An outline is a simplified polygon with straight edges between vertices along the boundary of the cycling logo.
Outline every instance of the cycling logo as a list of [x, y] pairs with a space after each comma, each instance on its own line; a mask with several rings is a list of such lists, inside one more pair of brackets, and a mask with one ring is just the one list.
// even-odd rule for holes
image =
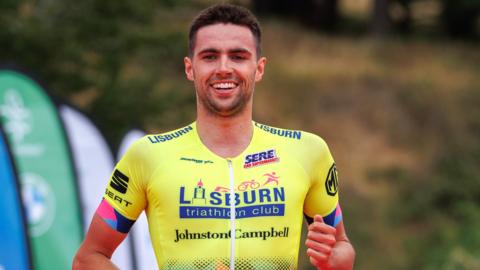
[[326, 179], [325, 185], [327, 193], [331, 196], [335, 196], [338, 190], [338, 175], [337, 171], [336, 166], [334, 163], [329, 170], [329, 172]]
[[[235, 218], [250, 218], [264, 216], [284, 216], [285, 208], [285, 188], [280, 186], [280, 177], [274, 172], [264, 174], [257, 180], [253, 179], [241, 182], [235, 189], [234, 194], [235, 207]], [[231, 194], [229, 188], [220, 186], [205, 187], [204, 181], [199, 180], [193, 189], [189, 189], [185, 186], [181, 186], [179, 192], [179, 206], [180, 218], [203, 218], [226, 219], [230, 219], [230, 198]]]
[[245, 158], [244, 164], [244, 168], [250, 168], [270, 163], [279, 161], [279, 159], [276, 155], [275, 149], [272, 149], [248, 155]]
[[[260, 183], [253, 179], [248, 181], [244, 181], [239, 184], [236, 188], [235, 191], [244, 191], [248, 189], [257, 189], [261, 187], [265, 186], [271, 183], [276, 183], [274, 184], [278, 186], [279, 182], [279, 178], [276, 173], [277, 172], [273, 172], [271, 173], [267, 173], [262, 175], [264, 179], [264, 180], [263, 184]], [[229, 188], [224, 187], [220, 186], [215, 187], [215, 191], [224, 192], [230, 192]]]

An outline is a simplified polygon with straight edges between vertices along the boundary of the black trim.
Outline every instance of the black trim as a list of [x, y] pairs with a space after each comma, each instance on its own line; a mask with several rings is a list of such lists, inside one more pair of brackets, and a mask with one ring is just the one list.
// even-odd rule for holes
[[309, 225], [313, 223], [314, 222], [314, 218], [310, 217], [305, 214], [304, 215], [304, 216], [308, 224]]

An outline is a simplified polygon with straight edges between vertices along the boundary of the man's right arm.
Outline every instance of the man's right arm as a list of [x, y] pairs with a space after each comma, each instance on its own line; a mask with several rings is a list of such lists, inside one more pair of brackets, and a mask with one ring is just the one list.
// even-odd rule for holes
[[110, 259], [113, 253], [125, 238], [133, 225], [137, 218], [146, 207], [145, 186], [144, 179], [148, 178], [144, 175], [144, 170], [147, 166], [145, 153], [148, 151], [140, 139], [132, 145], [116, 166], [112, 173], [104, 195], [93, 218], [88, 231], [83, 242], [75, 255], [72, 268], [75, 270], [82, 269], [117, 269]]
[[84, 241], [81, 245], [74, 258], [72, 268], [73, 270], [92, 269], [92, 270], [99, 269], [119, 269], [111, 262], [110, 258], [115, 250], [126, 237], [128, 233], [122, 233], [112, 228], [96, 213], [93, 218]]

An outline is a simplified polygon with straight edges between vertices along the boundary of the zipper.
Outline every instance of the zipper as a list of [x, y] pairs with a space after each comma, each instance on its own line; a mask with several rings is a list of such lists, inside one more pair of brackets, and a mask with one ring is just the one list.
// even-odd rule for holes
[[235, 218], [235, 185], [233, 169], [233, 165], [231, 160], [227, 160], [229, 170], [230, 182], [230, 221], [231, 239], [230, 244], [231, 242], [230, 251], [230, 269], [233, 270], [235, 269], [235, 241], [236, 237]]

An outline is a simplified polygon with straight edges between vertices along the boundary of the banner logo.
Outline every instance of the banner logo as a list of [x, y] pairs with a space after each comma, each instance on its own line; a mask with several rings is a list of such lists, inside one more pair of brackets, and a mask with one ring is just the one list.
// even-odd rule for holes
[[14, 141], [19, 142], [23, 141], [25, 135], [32, 131], [32, 126], [31, 111], [24, 107], [24, 102], [21, 96], [13, 89], [8, 89], [4, 95], [4, 104], [0, 106], [0, 113], [6, 120], [4, 124], [5, 129], [7, 133], [11, 134]]
[[26, 207], [27, 217], [31, 234], [37, 237], [43, 235], [51, 227], [55, 214], [56, 210], [55, 197], [50, 186], [41, 176], [31, 173], [27, 173], [21, 176], [22, 184], [22, 195], [23, 201]]
[[39, 156], [43, 154], [44, 148], [42, 145], [36, 144], [25, 143], [25, 137], [33, 131], [33, 119], [31, 110], [25, 107], [24, 100], [17, 90], [10, 88], [4, 93], [3, 104], [0, 103], [0, 115], [3, 119], [3, 123], [6, 133], [8, 133], [10, 138], [14, 141], [13, 145], [13, 149], [16, 154], [27, 156]]

